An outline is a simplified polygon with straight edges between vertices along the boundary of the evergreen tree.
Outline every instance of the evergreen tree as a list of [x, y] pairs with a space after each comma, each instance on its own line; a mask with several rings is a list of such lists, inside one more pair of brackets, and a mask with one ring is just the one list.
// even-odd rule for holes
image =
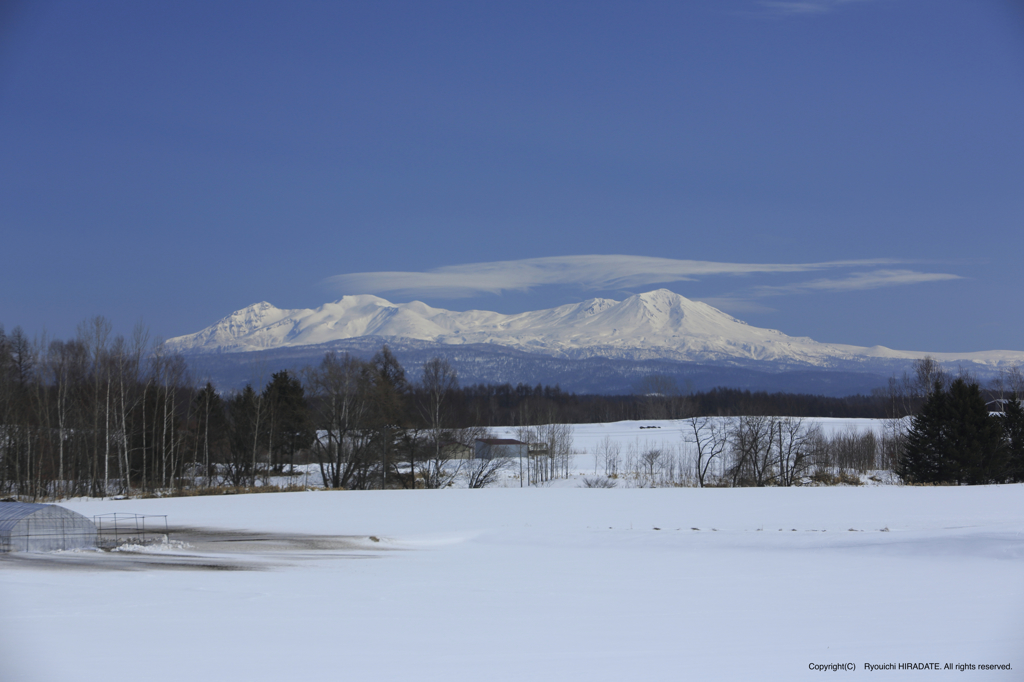
[[900, 465], [899, 475], [908, 483], [933, 483], [947, 480], [947, 472], [942, 469], [948, 456], [944, 449], [946, 442], [943, 435], [943, 428], [948, 412], [946, 394], [941, 384], [936, 382], [928, 396], [920, 412], [913, 417], [912, 425]]
[[920, 413], [914, 418], [899, 472], [906, 482], [921, 483], [953, 483], [982, 484], [1002, 481], [1005, 477], [1003, 434], [999, 422], [990, 416], [977, 384], [958, 378], [947, 389], [937, 380]]
[[247, 384], [242, 392], [238, 393], [228, 402], [227, 409], [229, 425], [229, 457], [227, 463], [227, 473], [232, 485], [255, 485], [256, 469], [259, 452], [258, 446], [261, 434], [265, 427], [262, 411], [262, 397], [253, 390], [252, 384]]
[[949, 392], [952, 421], [949, 425], [950, 438], [955, 445], [958, 473], [955, 479], [958, 483], [977, 484], [997, 483], [1005, 480], [1006, 472], [1005, 450], [1001, 425], [998, 419], [991, 415], [978, 385], [957, 378], [950, 386]]
[[1018, 396], [1014, 395], [1011, 400], [1004, 405], [1004, 412], [1002, 418], [1002, 422], [1006, 452], [1006, 477], [1009, 482], [1024, 482], [1024, 409]]
[[286, 369], [272, 375], [272, 379], [264, 392], [264, 399], [267, 406], [267, 436], [270, 454], [285, 455], [289, 464], [293, 465], [296, 452], [311, 447], [315, 434], [303, 387], [299, 379], [292, 377]]
[[228, 452], [228, 438], [229, 432], [225, 404], [209, 381], [204, 388], [199, 391], [193, 402], [193, 410], [196, 417], [196, 448], [203, 465], [204, 476], [207, 483], [212, 479], [217, 463], [223, 460]]

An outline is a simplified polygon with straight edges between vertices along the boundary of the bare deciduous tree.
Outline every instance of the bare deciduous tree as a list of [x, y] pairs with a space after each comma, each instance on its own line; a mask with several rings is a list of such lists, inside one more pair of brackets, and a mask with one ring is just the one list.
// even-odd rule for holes
[[[595, 459], [600, 461], [606, 477], [614, 478], [619, 475], [619, 471], [621, 456], [621, 446], [619, 442], [610, 438], [609, 436], [605, 436], [600, 442], [595, 455]], [[595, 474], [597, 465], [595, 462]]]
[[360, 476], [359, 472], [366, 468], [367, 450], [366, 436], [363, 429], [363, 421], [367, 408], [365, 395], [361, 390], [361, 378], [364, 373], [364, 363], [348, 355], [328, 352], [318, 367], [306, 369], [305, 377], [316, 411], [316, 420], [320, 429], [312, 444], [324, 484], [328, 488], [363, 487], [354, 484], [370, 476]]
[[693, 461], [695, 478], [699, 487], [704, 487], [708, 481], [710, 472], [715, 464], [721, 459], [728, 443], [728, 432], [722, 420], [704, 416], [700, 417], [692, 417], [687, 420], [686, 432], [683, 441], [694, 446], [695, 456]]
[[771, 481], [773, 470], [773, 454], [771, 448], [774, 426], [774, 418], [761, 415], [749, 415], [737, 418], [732, 425], [730, 436], [730, 445], [732, 460], [730, 471], [733, 486], [747, 485], [754, 486], [768, 485]]
[[568, 477], [573, 449], [573, 429], [570, 424], [542, 424], [524, 425], [517, 428], [515, 432], [518, 440], [528, 444], [530, 454], [527, 459], [527, 467], [526, 476], [529, 483], [533, 484], [547, 482], [557, 476]]
[[792, 486], [801, 478], [806, 475], [813, 464], [813, 460], [809, 446], [813, 439], [812, 433], [817, 430], [817, 426], [810, 429], [805, 427], [804, 420], [790, 417], [783, 417], [776, 421], [777, 436], [775, 440], [777, 451], [776, 465], [777, 473], [776, 484], [783, 486]]
[[386, 344], [365, 366], [362, 380], [363, 389], [366, 393], [368, 406], [366, 426], [372, 434], [371, 443], [378, 456], [380, 478], [378, 487], [385, 488], [389, 486], [388, 477], [395, 465], [392, 455], [395, 446], [395, 442], [404, 426], [404, 408], [408, 385], [404, 369]]
[[425, 487], [435, 489], [449, 486], [458, 474], [464, 459], [451, 460], [450, 454], [454, 448], [464, 444], [458, 443], [451, 425], [451, 393], [458, 389], [458, 380], [456, 371], [445, 358], [435, 357], [424, 363], [422, 385], [425, 398], [419, 407], [422, 417], [426, 420], [428, 437], [427, 458], [422, 467], [421, 478]]

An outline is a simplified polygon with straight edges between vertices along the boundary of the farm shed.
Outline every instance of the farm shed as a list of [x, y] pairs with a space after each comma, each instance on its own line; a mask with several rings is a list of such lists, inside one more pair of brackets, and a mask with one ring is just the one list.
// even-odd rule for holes
[[513, 458], [522, 457], [528, 455], [528, 447], [526, 443], [513, 439], [475, 439], [475, 458], [480, 459], [488, 459], [508, 457]]
[[86, 517], [57, 505], [14, 502], [0, 502], [0, 552], [20, 551], [41, 552], [95, 547], [97, 536], [95, 524]]
[[462, 460], [474, 458], [474, 448], [464, 444], [455, 442], [446, 442], [441, 445], [441, 450], [442, 456], [448, 459], [458, 459]]

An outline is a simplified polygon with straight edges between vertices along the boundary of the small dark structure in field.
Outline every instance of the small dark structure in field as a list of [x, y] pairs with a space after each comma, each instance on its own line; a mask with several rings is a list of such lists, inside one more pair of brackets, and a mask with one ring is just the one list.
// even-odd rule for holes
[[529, 455], [528, 444], [518, 440], [512, 439], [499, 439], [488, 438], [475, 440], [474, 456], [476, 459], [513, 458]]
[[0, 552], [22, 551], [27, 552], [42, 552], [96, 547], [97, 538], [96, 525], [86, 517], [57, 505], [14, 502], [0, 502]]

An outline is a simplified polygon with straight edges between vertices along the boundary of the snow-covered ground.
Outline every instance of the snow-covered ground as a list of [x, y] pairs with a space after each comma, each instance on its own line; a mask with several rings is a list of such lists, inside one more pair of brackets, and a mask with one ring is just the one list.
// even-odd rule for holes
[[[189, 528], [147, 552], [88, 552], [0, 557], [0, 679], [28, 682], [130, 678], [158, 680], [770, 680], [821, 679], [811, 664], [855, 663], [860, 677], [865, 663], [1011, 664], [1012, 671], [945, 671], [946, 677], [1021, 679], [1024, 661], [1024, 485], [1003, 486], [918, 488], [897, 486], [769, 489], [656, 489], [510, 488], [359, 492], [314, 492], [117, 501], [78, 500], [65, 505], [86, 515], [114, 512], [166, 514], [172, 527]], [[902, 679], [930, 672], [872, 672], [873, 679]]]

